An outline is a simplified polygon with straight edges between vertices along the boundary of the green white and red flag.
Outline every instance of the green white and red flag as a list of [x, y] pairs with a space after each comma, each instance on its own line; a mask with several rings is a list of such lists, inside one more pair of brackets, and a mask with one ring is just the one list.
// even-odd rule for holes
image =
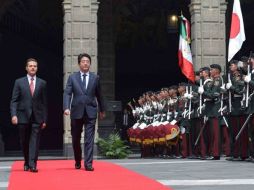
[[190, 24], [188, 20], [182, 15], [181, 14], [180, 20], [180, 24], [179, 41], [178, 60], [179, 67], [180, 67], [182, 72], [186, 77], [186, 78], [194, 83], [195, 79], [194, 69], [192, 60], [192, 56], [190, 47], [189, 42], [190, 44]]

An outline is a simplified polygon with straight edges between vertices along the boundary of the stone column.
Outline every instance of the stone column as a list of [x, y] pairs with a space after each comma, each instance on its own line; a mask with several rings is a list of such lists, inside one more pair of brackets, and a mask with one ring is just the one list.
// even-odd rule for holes
[[193, 55], [193, 59], [195, 70], [197, 70], [201, 67], [208, 66], [212, 64], [220, 64], [224, 70], [226, 63], [226, 31], [225, 16], [227, 7], [227, 3], [223, 0], [192, 0], [189, 6], [191, 15], [191, 36], [192, 40], [191, 47]]
[[[64, 76], [64, 88], [68, 77], [68, 76], [74, 72], [79, 70], [78, 66], [77, 57], [79, 54], [85, 52], [91, 55], [92, 60], [91, 71], [93, 72], [97, 72], [97, 36], [97, 15], [98, 5], [97, 0], [64, 0], [63, 4], [64, 16]], [[64, 117], [64, 154], [67, 158], [72, 157], [73, 153], [71, 144], [70, 117]]]

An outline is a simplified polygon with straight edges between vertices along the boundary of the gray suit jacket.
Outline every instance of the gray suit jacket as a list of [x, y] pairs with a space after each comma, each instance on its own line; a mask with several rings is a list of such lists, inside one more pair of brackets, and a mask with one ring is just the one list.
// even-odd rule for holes
[[18, 117], [18, 123], [21, 124], [26, 124], [30, 122], [31, 116], [33, 112], [34, 120], [34, 121], [39, 124], [43, 123], [47, 123], [47, 94], [46, 85], [47, 87], [46, 81], [43, 80], [37, 77], [36, 78], [36, 84], [33, 96], [31, 95], [30, 90], [29, 83], [27, 77], [28, 76], [26, 76], [16, 80], [14, 86], [10, 105], [11, 117], [16, 116]]
[[69, 76], [64, 92], [63, 99], [63, 108], [64, 110], [69, 109], [71, 110], [71, 119], [80, 119], [84, 116], [85, 112], [89, 118], [95, 118], [97, 117], [98, 107], [100, 112], [104, 112], [104, 106], [100, 86], [99, 76], [94, 73], [90, 72], [89, 73], [89, 81], [86, 90], [82, 83], [81, 79], [80, 72], [76, 72]]

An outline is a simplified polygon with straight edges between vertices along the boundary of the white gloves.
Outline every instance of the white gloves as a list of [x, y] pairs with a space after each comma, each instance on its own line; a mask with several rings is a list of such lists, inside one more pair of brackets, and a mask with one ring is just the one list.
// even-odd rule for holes
[[225, 84], [223, 84], [220, 88], [223, 90], [225, 90]]
[[178, 122], [176, 120], [172, 120], [170, 123], [172, 125], [174, 125]]
[[230, 89], [232, 85], [232, 83], [230, 82], [226, 84], [226, 89]]
[[191, 99], [193, 98], [193, 95], [192, 94], [188, 94], [188, 97], [186, 98]]
[[245, 76], [244, 80], [247, 84], [248, 83], [251, 81], [251, 75], [247, 75], [248, 76]]
[[188, 99], [192, 99], [193, 97], [193, 95], [188, 93], [185, 93], [184, 96], [184, 98]]
[[198, 92], [199, 94], [203, 94], [204, 93], [204, 89], [202, 85], [201, 87], [198, 87]]

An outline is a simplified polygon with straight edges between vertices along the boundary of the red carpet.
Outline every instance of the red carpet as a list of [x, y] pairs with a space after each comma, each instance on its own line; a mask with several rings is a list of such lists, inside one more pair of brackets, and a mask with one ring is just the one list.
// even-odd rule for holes
[[48, 161], [39, 161], [38, 164], [39, 173], [23, 172], [23, 162], [18, 161], [13, 164], [10, 177], [8, 190], [168, 190], [170, 189], [159, 183], [154, 180], [134, 172], [112, 163], [101, 161], [94, 161], [94, 165], [95, 171], [91, 172], [85, 171], [84, 169], [78, 170], [74, 169], [74, 161], [70, 160], [52, 160]]

